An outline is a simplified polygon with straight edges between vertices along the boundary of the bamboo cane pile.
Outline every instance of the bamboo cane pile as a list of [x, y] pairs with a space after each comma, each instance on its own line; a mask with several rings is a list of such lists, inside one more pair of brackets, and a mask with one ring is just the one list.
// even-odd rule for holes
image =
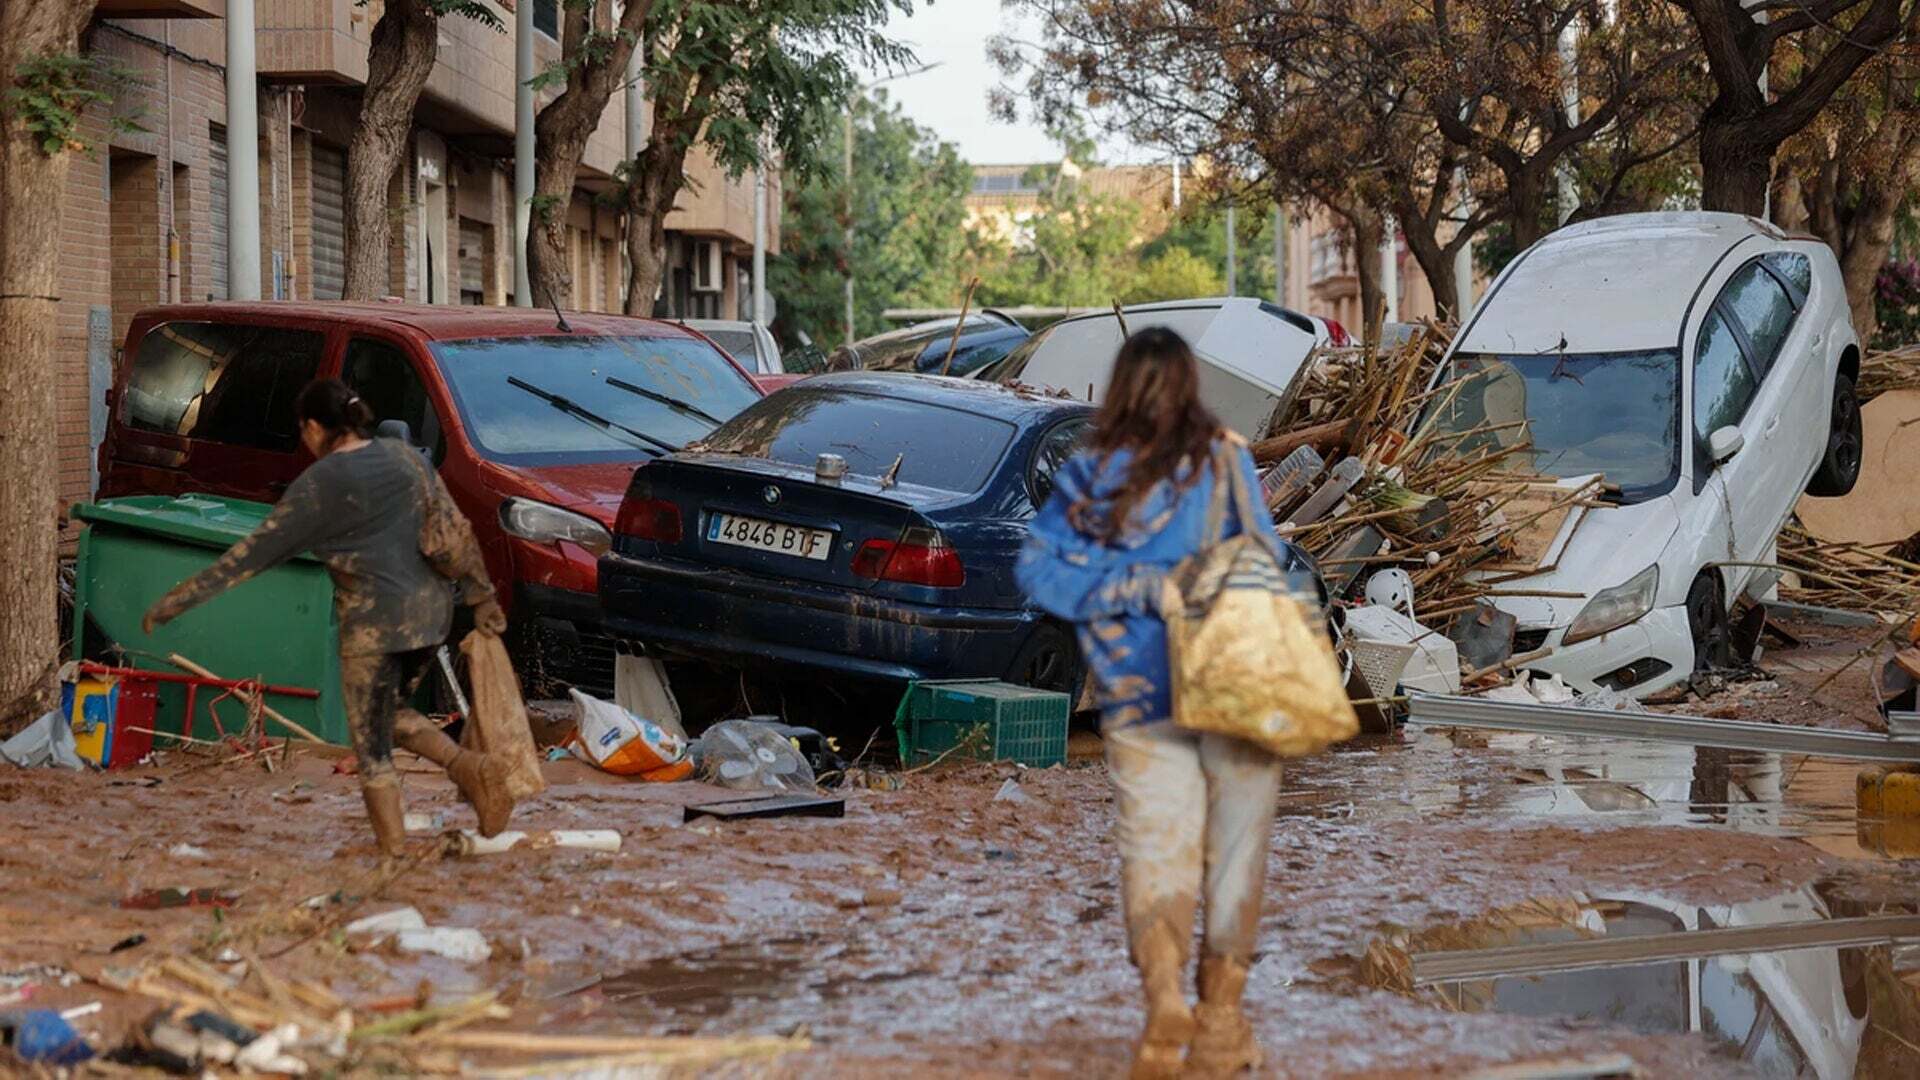
[[[1331, 584], [1359, 586], [1375, 570], [1399, 566], [1413, 578], [1420, 620], [1435, 627], [1495, 596], [1536, 595], [1511, 584], [1528, 574], [1510, 568], [1524, 532], [1576, 508], [1597, 505], [1601, 493], [1594, 485], [1558, 490], [1555, 479], [1528, 472], [1525, 435], [1500, 446], [1460, 449], [1474, 437], [1517, 425], [1491, 424], [1462, 433], [1440, 435], [1420, 421], [1434, 406], [1447, 404], [1462, 391], [1463, 381], [1431, 385], [1449, 339], [1444, 329], [1430, 324], [1401, 347], [1385, 352], [1361, 349], [1322, 352], [1273, 430], [1284, 433], [1253, 444], [1255, 460], [1263, 469], [1308, 444], [1326, 463], [1319, 474], [1270, 500], [1269, 507], [1288, 538], [1316, 557]], [[1362, 474], [1333, 512], [1296, 526], [1291, 519], [1346, 456], [1357, 460]], [[1384, 550], [1373, 550], [1366, 529], [1377, 530]], [[1364, 548], [1353, 550], [1357, 534]]]
[[1891, 390], [1920, 389], [1920, 345], [1911, 344], [1870, 354], [1862, 360], [1855, 390], [1863, 403]]
[[1787, 574], [1779, 589], [1783, 598], [1805, 604], [1876, 613], [1909, 613], [1920, 610], [1920, 564], [1912, 542], [1900, 545], [1865, 545], [1844, 542], [1824, 543], [1806, 533], [1795, 520], [1779, 536], [1777, 563]]

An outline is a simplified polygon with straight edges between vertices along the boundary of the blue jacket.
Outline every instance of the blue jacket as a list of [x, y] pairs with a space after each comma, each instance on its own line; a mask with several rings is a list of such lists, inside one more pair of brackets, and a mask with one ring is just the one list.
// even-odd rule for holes
[[[1184, 489], [1164, 479], [1143, 500], [1119, 535], [1110, 541], [1089, 536], [1072, 525], [1067, 509], [1086, 499], [1094, 515], [1103, 515], [1124, 479], [1132, 455], [1121, 450], [1100, 461], [1087, 451], [1074, 456], [1057, 471], [1052, 493], [1032, 525], [1017, 568], [1018, 581], [1037, 607], [1076, 626], [1082, 653], [1093, 674], [1104, 728], [1170, 720], [1171, 684], [1165, 625], [1157, 611], [1163, 579], [1184, 559], [1214, 542], [1240, 534], [1237, 516], [1229, 512], [1221, 538], [1203, 536], [1215, 479], [1211, 467]], [[1235, 455], [1253, 493], [1260, 489], [1251, 454], [1242, 446]], [[1270, 518], [1258, 516], [1277, 549]]]

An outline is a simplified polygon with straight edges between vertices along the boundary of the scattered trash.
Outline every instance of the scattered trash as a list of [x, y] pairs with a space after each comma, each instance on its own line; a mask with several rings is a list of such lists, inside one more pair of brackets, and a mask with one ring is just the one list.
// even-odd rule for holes
[[1399, 688], [1430, 693], [1454, 694], [1460, 691], [1460, 654], [1453, 640], [1423, 625], [1406, 614], [1380, 603], [1346, 609], [1345, 630], [1357, 667], [1362, 669], [1373, 696], [1384, 696], [1398, 692]]
[[439, 833], [445, 829], [447, 815], [443, 812], [436, 811], [431, 813], [423, 812], [405, 812], [403, 819], [404, 830], [408, 832], [420, 832]]
[[1480, 602], [1471, 613], [1455, 619], [1449, 632], [1449, 638], [1456, 643], [1461, 663], [1473, 669], [1481, 669], [1500, 664], [1512, 656], [1518, 619], [1510, 613], [1501, 611], [1489, 603]]
[[523, 846], [530, 848], [559, 847], [609, 852], [618, 851], [622, 844], [622, 836], [618, 831], [606, 829], [578, 830], [506, 831], [491, 837], [484, 837], [470, 829], [447, 833], [448, 844], [453, 853], [461, 855], [482, 855], [502, 853]]
[[816, 789], [815, 775], [804, 756], [788, 739], [766, 725], [748, 721], [734, 720], [712, 725], [694, 746], [702, 779], [738, 790], [768, 790], [813, 793]]
[[307, 1070], [306, 1062], [283, 1052], [286, 1046], [299, 1040], [299, 1028], [291, 1024], [280, 1025], [264, 1035], [218, 1014], [203, 1009], [186, 1017], [184, 1021], [176, 1020], [166, 1013], [157, 1014], [146, 1026], [147, 1062], [176, 1072], [198, 1073], [210, 1065], [232, 1065], [242, 1070], [303, 1076]]
[[616, 655], [614, 675], [615, 704], [637, 716], [657, 717], [659, 726], [684, 741], [688, 739], [680, 706], [672, 691], [663, 664], [651, 658], [622, 653]]
[[685, 806], [683, 821], [690, 822], [703, 817], [731, 820], [786, 816], [844, 817], [844, 799], [798, 795], [776, 795], [762, 797], [727, 800]]
[[123, 952], [146, 943], [148, 939], [146, 935], [137, 933], [122, 939], [108, 949], [108, 954]]
[[55, 767], [78, 771], [85, 767], [77, 752], [74, 734], [70, 723], [61, 711], [55, 710], [47, 713], [5, 741], [0, 743], [0, 759], [21, 768]]
[[[1525, 704], [1560, 704], [1577, 703], [1576, 694], [1558, 674], [1542, 675], [1522, 672], [1513, 682], [1478, 693], [1476, 697], [1483, 700], [1514, 702]], [[1632, 704], [1630, 700], [1611, 691], [1604, 691], [1614, 697], [1600, 700], [1612, 701], [1616, 699]], [[1632, 710], [1620, 710], [1616, 704], [1600, 704], [1593, 707], [1615, 709], [1619, 711], [1640, 711], [1636, 708]]]
[[492, 954], [492, 949], [480, 931], [469, 928], [441, 927], [419, 927], [399, 930], [394, 936], [395, 946], [405, 952], [431, 954], [458, 961], [478, 963], [487, 960]]
[[58, 1011], [47, 1009], [30, 1009], [11, 1013], [0, 1013], [0, 1038], [18, 1057], [27, 1062], [55, 1066], [74, 1065], [92, 1058], [96, 1052]]
[[599, 700], [574, 689], [569, 691], [576, 713], [577, 726], [571, 747], [576, 756], [608, 772], [649, 781], [671, 782], [686, 779], [694, 770], [687, 743], [654, 723], [636, 716], [614, 704]]
[[207, 860], [212, 857], [205, 849], [184, 842], [175, 844], [167, 851], [170, 857], [197, 860]]
[[1016, 778], [1009, 776], [991, 799], [995, 802], [1007, 802], [1024, 804], [1036, 802], [1022, 787]]
[[131, 910], [150, 910], [185, 907], [211, 907], [225, 909], [235, 907], [241, 894], [234, 891], [224, 891], [209, 887], [195, 888], [170, 887], [145, 890], [120, 900], [119, 907]]
[[427, 924], [417, 908], [407, 906], [364, 917], [344, 926], [344, 932], [350, 935], [372, 934], [377, 935], [390, 934], [409, 929], [425, 929]]

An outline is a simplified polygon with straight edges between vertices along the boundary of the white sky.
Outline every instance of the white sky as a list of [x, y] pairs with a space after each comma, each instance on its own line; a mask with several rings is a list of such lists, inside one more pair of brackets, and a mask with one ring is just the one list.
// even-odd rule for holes
[[[895, 15], [888, 24], [889, 34], [914, 49], [921, 63], [939, 62], [940, 67], [884, 84], [885, 91], [911, 118], [943, 139], [957, 144], [962, 158], [973, 163], [1018, 163], [1048, 161], [1057, 158], [1059, 149], [1038, 125], [1024, 119], [1017, 126], [1000, 123], [989, 114], [988, 94], [1003, 78], [986, 52], [989, 38], [1014, 24], [996, 0], [916, 0], [912, 15]], [[1102, 157], [1119, 160], [1122, 147], [1101, 145]]]

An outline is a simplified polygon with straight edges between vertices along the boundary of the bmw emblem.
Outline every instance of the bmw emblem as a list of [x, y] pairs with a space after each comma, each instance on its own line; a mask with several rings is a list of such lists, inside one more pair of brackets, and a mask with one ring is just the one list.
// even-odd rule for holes
[[763, 489], [762, 496], [764, 501], [769, 505], [775, 505], [781, 500], [781, 491], [776, 485], [768, 485]]

